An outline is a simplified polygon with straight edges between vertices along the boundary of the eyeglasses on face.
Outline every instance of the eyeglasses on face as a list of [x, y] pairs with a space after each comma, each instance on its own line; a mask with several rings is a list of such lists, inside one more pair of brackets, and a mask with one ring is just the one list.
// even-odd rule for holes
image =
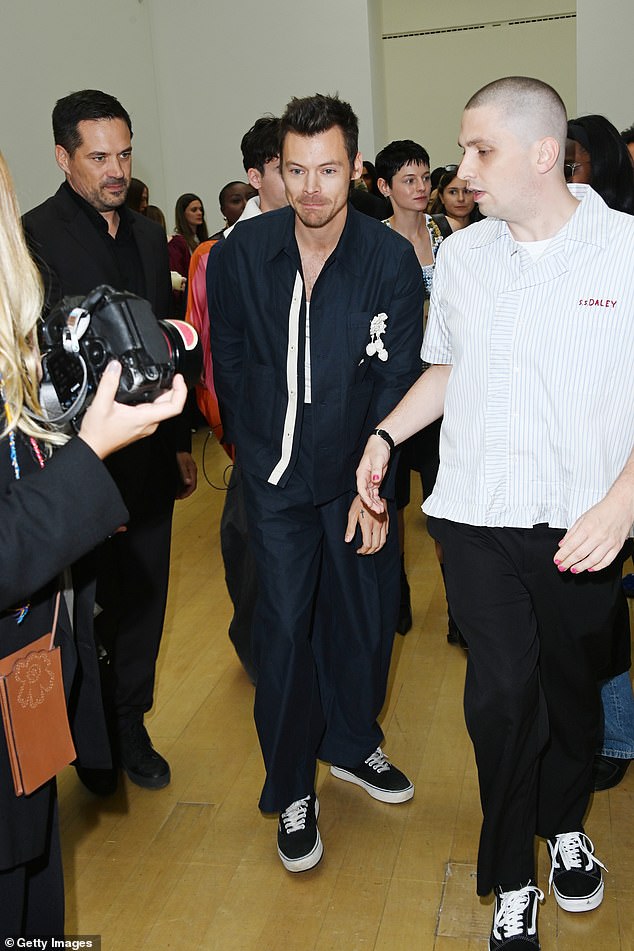
[[575, 176], [577, 169], [582, 168], [585, 163], [581, 162], [564, 162], [564, 172], [566, 180], [569, 180]]

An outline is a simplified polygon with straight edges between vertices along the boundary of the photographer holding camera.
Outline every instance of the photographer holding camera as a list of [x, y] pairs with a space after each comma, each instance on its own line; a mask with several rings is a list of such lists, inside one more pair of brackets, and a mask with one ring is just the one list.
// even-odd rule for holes
[[[0, 437], [1, 479], [0, 543], [4, 554], [0, 576], [0, 659], [29, 648], [38, 637], [54, 628], [56, 645], [61, 647], [63, 679], [67, 699], [73, 693], [68, 709], [75, 749], [97, 767], [109, 765], [108, 741], [99, 698], [97, 664], [90, 624], [71, 626], [64, 599], [58, 600], [61, 570], [103, 541], [127, 520], [128, 514], [118, 489], [101, 460], [113, 452], [155, 431], [159, 422], [182, 412], [187, 389], [181, 376], [153, 402], [131, 407], [114, 401], [122, 367], [110, 362], [76, 438], [68, 439], [33, 417], [42, 414], [38, 395], [40, 370], [35, 328], [43, 306], [42, 283], [24, 242], [15, 195], [4, 159], [0, 153], [0, 405], [3, 420]], [[55, 780], [47, 781], [29, 795], [16, 795], [5, 730], [0, 727], [0, 937], [64, 934], [64, 897]], [[93, 614], [90, 600], [78, 595], [73, 609], [76, 618]], [[56, 627], [53, 620], [56, 602], [60, 606]]]
[[[132, 128], [129, 115], [116, 98], [96, 90], [82, 90], [59, 100], [52, 113], [56, 160], [66, 179], [54, 196], [24, 216], [24, 225], [31, 250], [45, 282], [47, 310], [69, 295], [85, 295], [103, 284], [147, 298], [157, 318], [170, 316], [171, 284], [165, 235], [159, 226], [124, 205], [131, 177]], [[97, 567], [82, 564], [81, 571], [86, 578], [96, 569], [97, 601], [104, 611], [97, 619], [99, 637], [108, 650], [112, 678], [112, 729], [113, 755], [133, 782], [148, 789], [162, 788], [170, 782], [170, 764], [154, 750], [142, 720], [153, 704], [155, 669], [163, 627], [168, 585], [172, 516], [175, 497], [187, 497], [196, 487], [196, 467], [192, 458], [189, 426], [161, 426], [155, 435], [108, 460], [108, 466], [131, 515], [127, 531], [116, 535], [100, 548]], [[81, 780], [94, 793], [109, 794], [116, 789], [117, 773], [96, 771], [82, 763], [77, 769]]]

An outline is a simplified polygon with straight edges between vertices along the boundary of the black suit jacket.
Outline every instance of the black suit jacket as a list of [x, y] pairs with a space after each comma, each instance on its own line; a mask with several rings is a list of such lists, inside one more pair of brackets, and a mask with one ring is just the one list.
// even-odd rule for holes
[[[29, 246], [45, 283], [47, 308], [54, 306], [63, 296], [88, 294], [98, 284], [109, 284], [120, 290], [118, 276], [107, 247], [88, 216], [63, 184], [56, 194], [26, 214], [23, 222]], [[170, 316], [171, 286], [166, 237], [159, 225], [128, 209], [136, 244], [142, 263], [147, 296], [157, 317], [164, 318]]]
[[[63, 184], [53, 196], [24, 215], [23, 224], [29, 247], [41, 273], [45, 286], [47, 310], [55, 306], [62, 297], [87, 294], [98, 285], [109, 284], [122, 291], [115, 263], [105, 242], [80, 204]], [[176, 449], [189, 451], [191, 444], [189, 427], [184, 419], [162, 423], [156, 434], [110, 456], [108, 466], [123, 496], [132, 517], [163, 498], [173, 501], [177, 484]], [[166, 237], [160, 226], [137, 213], [127, 209], [143, 270], [147, 298], [158, 318], [169, 317], [171, 302], [171, 283]], [[152, 496], [148, 498], [148, 487], [151, 482]]]

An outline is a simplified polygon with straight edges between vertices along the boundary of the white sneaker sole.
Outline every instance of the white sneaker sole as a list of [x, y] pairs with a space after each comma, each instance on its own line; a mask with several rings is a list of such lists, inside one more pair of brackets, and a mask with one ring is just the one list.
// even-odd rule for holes
[[317, 838], [313, 850], [309, 853], [296, 859], [291, 859], [282, 853], [278, 845], [278, 854], [286, 870], [293, 873], [296, 873], [309, 870], [317, 865], [323, 856], [323, 844], [317, 829]]
[[595, 909], [602, 903], [604, 895], [604, 883], [602, 880], [595, 892], [590, 895], [579, 898], [571, 898], [560, 895], [555, 886], [553, 886], [553, 891], [558, 905], [564, 910], [570, 912], [577, 913], [589, 911]]
[[413, 798], [414, 792], [414, 785], [410, 783], [408, 787], [402, 790], [390, 791], [373, 785], [362, 780], [353, 773], [343, 768], [331, 765], [330, 770], [331, 774], [335, 777], [359, 786], [365, 790], [373, 799], [387, 803], [399, 803], [407, 801]]
[[[309, 870], [317, 865], [323, 856], [323, 844], [317, 828], [317, 836], [314, 848], [306, 855], [293, 860], [282, 853], [278, 845], [278, 854], [282, 863], [287, 871], [295, 873]], [[320, 805], [319, 800], [316, 796], [315, 803], [315, 819], [318, 820], [320, 811]]]

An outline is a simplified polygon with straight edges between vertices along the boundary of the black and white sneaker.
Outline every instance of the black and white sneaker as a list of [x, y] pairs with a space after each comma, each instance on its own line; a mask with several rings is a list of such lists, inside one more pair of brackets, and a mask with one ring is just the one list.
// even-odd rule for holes
[[562, 909], [571, 912], [583, 912], [591, 910], [599, 906], [603, 900], [604, 886], [601, 869], [607, 868], [594, 854], [594, 844], [582, 831], [557, 835], [555, 840], [547, 840], [552, 862], [549, 880], [549, 891], [551, 886], [557, 902]]
[[311, 869], [319, 862], [323, 854], [323, 846], [317, 826], [317, 820], [319, 813], [319, 802], [316, 796], [312, 795], [294, 802], [281, 813], [279, 818], [277, 838], [278, 842], [278, 853], [285, 868], [291, 872], [299, 872]]
[[489, 944], [489, 951], [539, 951], [540, 947], [537, 926], [538, 901], [542, 901], [544, 897], [543, 892], [533, 883], [519, 889], [503, 892], [498, 886], [495, 890], [495, 904], [494, 917]]
[[348, 769], [332, 765], [330, 771], [336, 777], [360, 786], [372, 797], [385, 803], [398, 803], [410, 800], [414, 794], [414, 786], [404, 774], [391, 764], [379, 746], [358, 768]]

